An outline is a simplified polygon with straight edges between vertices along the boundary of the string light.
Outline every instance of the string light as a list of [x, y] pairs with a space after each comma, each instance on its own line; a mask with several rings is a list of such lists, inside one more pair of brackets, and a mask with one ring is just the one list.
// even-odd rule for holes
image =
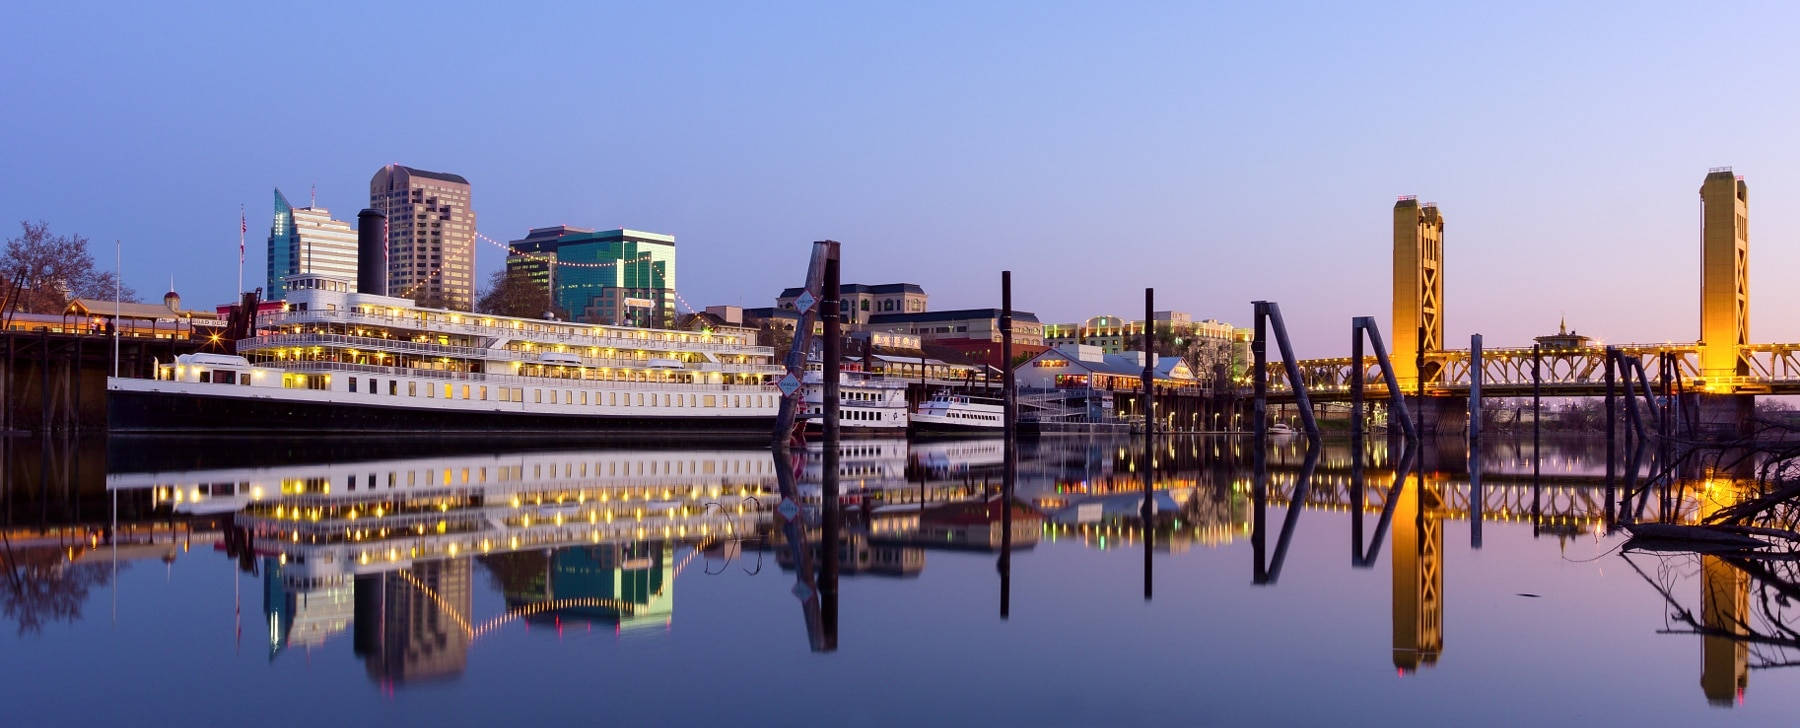
[[517, 256], [530, 260], [560, 267], [564, 267], [594, 269], [612, 267], [626, 261], [622, 260], [599, 263], [587, 263], [560, 261], [554, 257], [548, 257], [514, 248], [510, 245], [494, 239], [479, 232], [475, 232], [475, 236], [481, 240], [504, 250], [508, 251], [509, 256]]

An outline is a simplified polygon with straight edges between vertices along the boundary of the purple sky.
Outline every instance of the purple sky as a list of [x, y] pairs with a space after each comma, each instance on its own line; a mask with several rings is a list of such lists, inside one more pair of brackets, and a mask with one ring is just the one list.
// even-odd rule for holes
[[[980, 4], [615, 6], [576, 11], [524, 3], [438, 3], [427, 9], [328, 3], [149, 8], [63, 2], [11, 7], [1, 53], [0, 220], [40, 219], [101, 243], [124, 240], [126, 281], [153, 298], [173, 275], [190, 302], [226, 301], [233, 286], [238, 205], [248, 205], [251, 230], [246, 284], [260, 282], [272, 187], [304, 202], [310, 186], [344, 220], [365, 204], [369, 175], [389, 161], [470, 177], [482, 231], [504, 241], [540, 225], [626, 226], [678, 235], [681, 295], [695, 304], [763, 305], [800, 278], [808, 240], [843, 240], [846, 281], [922, 283], [936, 308], [997, 305], [998, 270], [1014, 269], [1018, 304], [1050, 322], [1137, 311], [1145, 285], [1158, 287], [1160, 306], [1245, 323], [1253, 298], [1280, 300], [1304, 354], [1345, 354], [1349, 315], [1388, 315], [1391, 202], [1401, 193], [1439, 202], [1447, 218], [1448, 338], [1486, 333], [1490, 346], [1525, 343], [1567, 313], [1571, 325], [1616, 343], [1697, 338], [1698, 186], [1708, 167], [1733, 164], [1751, 185], [1753, 339], [1800, 342], [1800, 291], [1784, 282], [1800, 265], [1800, 161], [1794, 8], [1679, 3], [1614, 7], [1270, 6]], [[482, 246], [482, 273], [500, 265], [502, 251]]]

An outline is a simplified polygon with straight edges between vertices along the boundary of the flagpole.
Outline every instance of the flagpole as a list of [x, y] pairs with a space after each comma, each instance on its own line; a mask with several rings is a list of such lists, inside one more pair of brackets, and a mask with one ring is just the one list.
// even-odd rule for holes
[[240, 255], [238, 267], [237, 286], [236, 296], [241, 298], [243, 290], [243, 269], [245, 258], [245, 238], [247, 231], [247, 219], [244, 207], [241, 203], [240, 208]]
[[120, 250], [120, 241], [115, 238], [115, 316], [113, 322], [113, 377], [118, 379], [120, 370], [120, 329], [122, 289], [122, 268]]

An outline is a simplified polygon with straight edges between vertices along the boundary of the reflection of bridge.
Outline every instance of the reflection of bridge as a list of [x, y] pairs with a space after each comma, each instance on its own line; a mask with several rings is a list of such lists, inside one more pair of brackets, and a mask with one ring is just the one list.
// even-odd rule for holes
[[[1479, 365], [1483, 397], [1529, 396], [1536, 378], [1546, 396], [1583, 396], [1603, 394], [1607, 387], [1607, 348], [1570, 334], [1540, 337], [1540, 346], [1487, 349], [1480, 354], [1448, 348], [1444, 337], [1443, 218], [1435, 205], [1404, 196], [1394, 207], [1393, 289], [1392, 360], [1402, 390], [1410, 396], [1419, 385], [1429, 397], [1466, 397], [1475, 368]], [[1756, 344], [1749, 339], [1747, 187], [1725, 167], [1709, 171], [1700, 189], [1703, 211], [1699, 341], [1689, 343], [1633, 344], [1614, 347], [1627, 361], [1639, 363], [1651, 386], [1665, 392], [1683, 391], [1712, 395], [1800, 394], [1800, 344]], [[1299, 361], [1298, 372], [1313, 402], [1348, 400], [1356, 369], [1363, 369], [1364, 395], [1370, 398], [1392, 397], [1371, 356], [1358, 361], [1342, 357]], [[1268, 367], [1272, 399], [1292, 402], [1295, 395], [1279, 360]], [[1721, 417], [1741, 417], [1745, 400], [1718, 401], [1727, 408], [1717, 416], [1701, 415], [1703, 421], [1722, 421]]]

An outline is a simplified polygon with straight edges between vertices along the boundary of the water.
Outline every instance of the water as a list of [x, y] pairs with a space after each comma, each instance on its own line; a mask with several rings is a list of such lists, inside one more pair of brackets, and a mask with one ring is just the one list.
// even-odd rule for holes
[[[1482, 450], [1482, 544], [1473, 549], [1466, 459], [1452, 442], [1426, 453], [1424, 487], [1406, 486], [1381, 526], [1393, 473], [1386, 449], [1372, 446], [1365, 508], [1355, 525], [1348, 446], [1328, 442], [1307, 485], [1309, 508], [1287, 512], [1306, 458], [1301, 440], [1273, 446], [1262, 545], [1246, 441], [1180, 438], [1157, 450], [1156, 521], [1146, 562], [1139, 450], [1126, 441], [1060, 441], [1024, 448], [1018, 495], [1045, 516], [1020, 511], [1002, 618], [1002, 580], [985, 507], [917, 509], [917, 501], [979, 503], [1000, 484], [999, 443], [848, 443], [843, 485], [862, 505], [849, 513], [835, 634], [796, 574], [779, 522], [776, 465], [767, 452], [705, 449], [431, 454], [399, 443], [271, 448], [216, 445], [125, 450], [96, 444], [9, 443], [4, 497], [9, 581], [0, 587], [0, 700], [13, 726], [198, 723], [435, 725], [538, 721], [670, 724], [1045, 725], [1111, 724], [1788, 724], [1800, 703], [1784, 612], [1783, 579], [1692, 556], [1619, 555], [1620, 536], [1606, 535], [1603, 450], [1593, 441], [1546, 445], [1543, 487], [1531, 489], [1530, 445], [1495, 438]], [[1717, 477], [1647, 501], [1644, 513], [1691, 518], [1732, 483]], [[816, 509], [818, 453], [803, 464], [797, 495]], [[116, 512], [117, 546], [103, 542]]]

